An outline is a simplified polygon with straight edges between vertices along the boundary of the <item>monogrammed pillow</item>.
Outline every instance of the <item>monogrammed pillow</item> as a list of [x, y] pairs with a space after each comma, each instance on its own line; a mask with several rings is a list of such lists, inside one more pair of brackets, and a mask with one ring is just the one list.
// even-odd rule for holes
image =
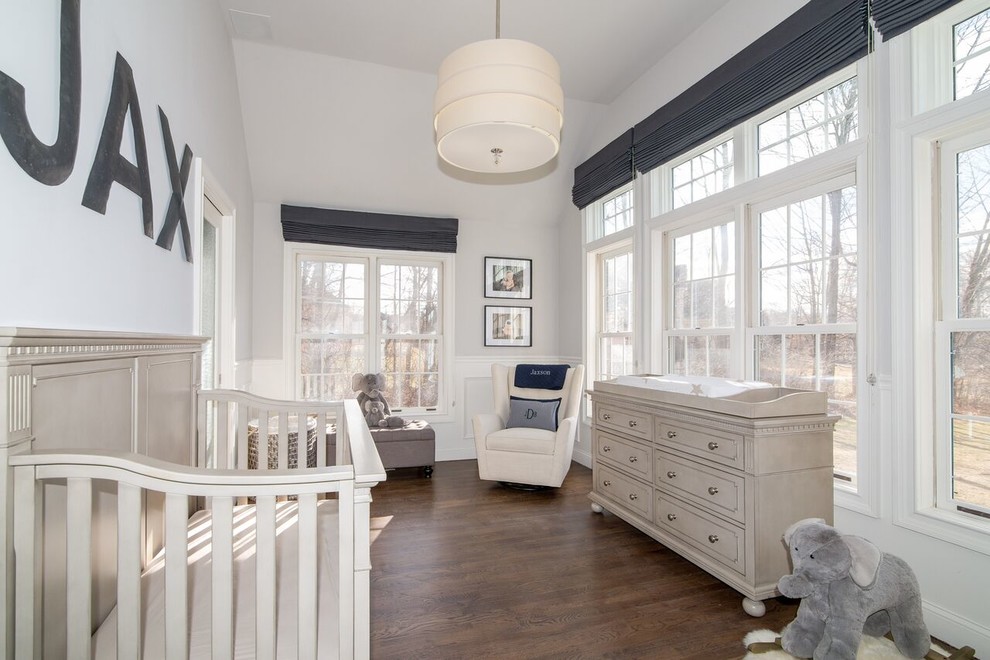
[[561, 402], [561, 398], [545, 400], [529, 399], [511, 396], [510, 401], [510, 413], [507, 428], [515, 428], [519, 427], [534, 428], [556, 431], [558, 427], [558, 412]]

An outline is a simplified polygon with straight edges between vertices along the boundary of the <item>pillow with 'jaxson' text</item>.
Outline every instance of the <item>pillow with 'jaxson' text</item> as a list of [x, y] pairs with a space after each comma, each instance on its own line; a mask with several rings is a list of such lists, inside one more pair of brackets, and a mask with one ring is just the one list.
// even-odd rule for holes
[[544, 429], [551, 431], [556, 431], [558, 427], [558, 412], [561, 402], [560, 398], [547, 400], [529, 399], [512, 396], [510, 400], [510, 413], [507, 428], [516, 428], [520, 427]]

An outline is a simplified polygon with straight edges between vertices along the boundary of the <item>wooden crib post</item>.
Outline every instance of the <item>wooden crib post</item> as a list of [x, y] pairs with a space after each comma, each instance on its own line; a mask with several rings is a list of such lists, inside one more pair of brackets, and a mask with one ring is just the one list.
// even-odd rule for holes
[[354, 521], [354, 603], [355, 619], [354, 642], [354, 659], [370, 659], [370, 572], [371, 568], [370, 553], [370, 504], [372, 500], [370, 488], [355, 488]]

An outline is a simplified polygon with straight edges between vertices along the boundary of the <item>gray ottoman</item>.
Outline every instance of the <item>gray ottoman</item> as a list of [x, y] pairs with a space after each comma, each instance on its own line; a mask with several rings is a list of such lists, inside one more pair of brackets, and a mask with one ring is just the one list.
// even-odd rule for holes
[[[370, 431], [385, 469], [413, 467], [423, 467], [425, 476], [431, 479], [435, 457], [435, 433], [431, 425], [423, 420], [407, 420], [403, 427], [393, 429], [377, 428]], [[333, 464], [336, 453], [336, 430], [331, 426], [327, 438], [327, 454], [329, 463]]]

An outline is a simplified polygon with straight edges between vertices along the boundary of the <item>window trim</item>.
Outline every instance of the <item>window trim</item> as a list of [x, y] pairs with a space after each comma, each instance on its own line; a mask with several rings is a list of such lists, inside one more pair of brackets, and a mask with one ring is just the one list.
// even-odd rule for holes
[[935, 108], [919, 110], [918, 98], [925, 98], [924, 78], [917, 75], [916, 60], [931, 43], [914, 37], [925, 34], [925, 23], [910, 31], [911, 38], [890, 40], [891, 97], [905, 100], [893, 106], [896, 111], [891, 131], [891, 216], [909, 219], [904, 231], [890, 233], [891, 277], [905, 285], [891, 289], [892, 367], [891, 401], [898, 410], [914, 411], [911, 415], [888, 416], [891, 428], [885, 433], [897, 438], [910, 438], [911, 442], [892, 443], [893, 462], [892, 477], [893, 496], [892, 524], [990, 556], [990, 523], [982, 518], [935, 508], [933, 452], [935, 415], [933, 406], [921, 403], [934, 401], [934, 311], [938, 302], [932, 281], [938, 261], [936, 254], [937, 234], [932, 201], [939, 192], [934, 176], [933, 144], [938, 140], [948, 140], [986, 125], [986, 118], [990, 113], [990, 94], [979, 93]]
[[453, 291], [454, 253], [411, 252], [395, 250], [370, 250], [359, 248], [302, 243], [285, 242], [283, 248], [283, 347], [285, 382], [285, 390], [291, 399], [297, 395], [299, 357], [295, 339], [295, 322], [299, 315], [296, 264], [299, 256], [314, 256], [318, 258], [337, 258], [349, 261], [365, 261], [368, 265], [368, 275], [365, 285], [367, 335], [369, 339], [369, 352], [374, 351], [376, 362], [381, 337], [377, 329], [372, 327], [374, 310], [379, 309], [379, 296], [373, 282], [378, 276], [378, 263], [383, 260], [393, 263], [420, 264], [438, 264], [441, 269], [440, 283], [441, 293], [441, 339], [437, 410], [407, 409], [402, 414], [413, 414], [417, 417], [429, 418], [433, 422], [454, 422], [453, 406], [455, 369], [454, 348], [454, 298]]

